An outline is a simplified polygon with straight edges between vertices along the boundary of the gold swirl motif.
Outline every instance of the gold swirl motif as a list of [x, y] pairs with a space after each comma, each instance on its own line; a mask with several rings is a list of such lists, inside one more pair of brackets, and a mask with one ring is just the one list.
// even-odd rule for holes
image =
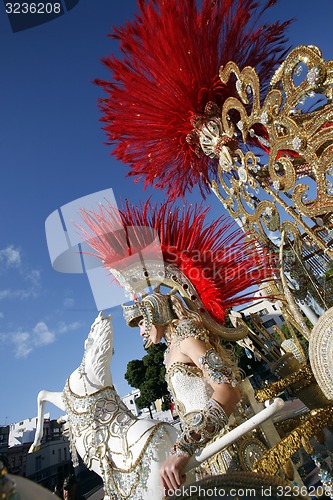
[[[332, 101], [333, 61], [324, 60], [319, 48], [312, 46], [299, 46], [292, 50], [275, 73], [265, 96], [260, 96], [260, 80], [254, 68], [246, 67], [241, 71], [233, 61], [220, 69], [219, 75], [223, 84], [231, 84], [230, 79], [235, 80], [235, 96], [227, 99], [222, 107], [219, 127], [223, 146], [214, 149], [214, 144], [221, 144], [217, 136], [209, 148], [209, 154], [219, 159], [218, 181], [211, 181], [211, 188], [232, 217], [240, 220], [244, 229], [270, 248], [277, 249], [279, 239], [289, 220], [294, 226], [298, 241], [294, 239], [301, 262], [308, 263], [301, 278], [309, 283], [310, 293], [315, 293], [316, 298], [324, 295], [318, 273], [318, 265], [327, 266], [333, 258], [333, 105]], [[226, 137], [245, 144], [252, 140], [259, 141], [268, 152], [267, 165], [259, 165], [254, 153], [249, 151], [245, 154], [226, 141]], [[317, 109], [307, 105], [312, 97], [324, 96], [327, 100]], [[303, 71], [304, 78], [297, 80], [299, 68]], [[331, 305], [328, 301], [324, 309]], [[270, 232], [275, 233], [273, 238]]]

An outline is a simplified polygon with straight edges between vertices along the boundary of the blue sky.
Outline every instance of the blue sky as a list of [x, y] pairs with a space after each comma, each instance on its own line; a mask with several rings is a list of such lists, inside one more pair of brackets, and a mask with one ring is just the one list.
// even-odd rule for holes
[[[106, 138], [100, 126], [97, 99], [103, 92], [92, 83], [93, 78], [107, 76], [99, 58], [117, 51], [117, 44], [106, 36], [113, 26], [132, 18], [136, 9], [136, 1], [80, 0], [76, 7], [58, 19], [28, 30], [13, 33], [3, 9], [0, 10], [1, 75], [0, 84], [0, 165], [2, 173], [0, 187], [0, 366], [1, 386], [0, 425], [36, 416], [36, 397], [39, 389], [62, 390], [67, 376], [79, 365], [83, 354], [83, 342], [98, 311], [86, 276], [81, 274], [65, 274], [54, 271], [49, 258], [44, 229], [45, 220], [55, 210], [71, 201], [98, 191], [112, 188], [117, 201], [127, 198], [134, 202], [145, 200], [150, 194], [156, 202], [164, 199], [163, 192], [143, 191], [143, 186], [125, 177], [127, 167], [110, 157], [110, 149], [104, 143]], [[282, 0], [267, 14], [271, 21], [293, 17], [298, 19], [289, 29], [290, 45], [309, 44], [318, 45], [327, 59], [332, 58], [332, 35], [333, 1], [319, 0], [309, 8], [303, 0]], [[121, 396], [130, 390], [124, 378], [127, 362], [144, 354], [141, 340], [136, 331], [127, 328], [122, 318], [120, 306], [112, 309], [115, 332], [115, 353], [111, 368], [115, 384]], [[212, 194], [206, 201], [218, 216], [223, 209]], [[60, 411], [50, 406], [51, 415], [56, 418]], [[190, 200], [200, 199], [195, 192]]]

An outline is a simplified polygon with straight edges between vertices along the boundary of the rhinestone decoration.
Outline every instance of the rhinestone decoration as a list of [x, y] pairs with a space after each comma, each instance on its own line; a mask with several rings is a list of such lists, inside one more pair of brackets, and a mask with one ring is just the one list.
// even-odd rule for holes
[[191, 426], [196, 427], [202, 424], [204, 419], [202, 413], [198, 412], [194, 414], [194, 415], [191, 419], [190, 424]]
[[326, 190], [327, 194], [332, 195], [333, 195], [333, 185], [331, 181], [327, 181], [326, 184]]
[[294, 76], [298, 77], [302, 74], [303, 70], [303, 68], [301, 64], [298, 64], [295, 68], [293, 73], [294, 75]]
[[313, 86], [314, 85], [316, 84], [320, 73], [319, 69], [316, 67], [312, 67], [314, 68], [311, 68], [307, 75], [307, 80], [309, 84]]
[[266, 207], [263, 213], [267, 215], [269, 217], [271, 217], [273, 213], [273, 208], [269, 206], [270, 207]]
[[267, 112], [263, 112], [261, 115], [260, 120], [263, 125], [267, 125], [269, 121], [269, 117]]
[[[85, 454], [82, 458], [87, 467], [91, 469], [92, 461], [98, 461], [104, 485], [105, 498], [114, 499], [118, 498], [136, 500], [141, 500], [147, 486], [147, 482], [151, 468], [151, 464], [156, 448], [166, 437], [166, 431], [163, 423], [158, 423], [147, 437], [143, 446], [139, 459], [132, 463], [131, 453], [127, 441], [127, 434], [129, 429], [137, 420], [121, 400], [113, 387], [105, 387], [95, 393], [80, 397], [71, 391], [68, 380], [62, 394], [69, 422], [70, 450], [74, 467], [79, 465], [75, 446], [77, 438], [83, 436], [86, 450]], [[108, 456], [112, 456], [112, 450], [108, 449], [111, 437], [118, 454], [122, 449], [124, 468], [118, 469]]]
[[[225, 172], [230, 172], [233, 168], [233, 164], [231, 163], [226, 163], [225, 158], [222, 156], [220, 156], [219, 160], [219, 164]], [[218, 188], [215, 188], [215, 192], [216, 190]], [[216, 192], [215, 193], [216, 195]]]
[[199, 364], [203, 371], [205, 371], [209, 379], [216, 383], [230, 383], [235, 387], [236, 383], [232, 377], [232, 373], [230, 369], [225, 366], [223, 361], [219, 353], [215, 349], [211, 348], [203, 355], [199, 357]]
[[224, 365], [220, 355], [214, 350], [212, 349], [208, 351], [207, 352], [207, 353], [199, 358], [199, 363], [202, 364], [205, 362], [215, 369], [221, 369]]
[[236, 89], [238, 93], [241, 92], [242, 88], [242, 83], [241, 81], [237, 79], [236, 84]]
[[303, 144], [303, 140], [299, 137], [294, 137], [292, 141], [292, 145], [295, 150], [298, 151], [301, 149], [302, 149]]
[[246, 183], [247, 181], [247, 173], [245, 168], [241, 167], [238, 170], [238, 175], [241, 182]]
[[289, 339], [287, 339], [282, 342], [281, 347], [287, 352], [291, 352], [299, 362], [300, 363], [302, 364], [303, 362], [303, 358], [302, 354], [297, 347], [293, 339], [291, 338]]

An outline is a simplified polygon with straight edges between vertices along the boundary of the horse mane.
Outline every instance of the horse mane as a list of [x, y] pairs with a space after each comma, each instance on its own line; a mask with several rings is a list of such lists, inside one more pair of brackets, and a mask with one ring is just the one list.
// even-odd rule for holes
[[[113, 331], [112, 323], [109, 318], [103, 318], [93, 325], [88, 337], [88, 344], [89, 342], [89, 337], [94, 336], [94, 340], [90, 348], [88, 347], [90, 362], [93, 372], [101, 385], [104, 385], [105, 379], [105, 375], [109, 373], [110, 351], [113, 347], [112, 331]], [[98, 332], [91, 333], [97, 328]], [[89, 367], [86, 361], [86, 369]]]

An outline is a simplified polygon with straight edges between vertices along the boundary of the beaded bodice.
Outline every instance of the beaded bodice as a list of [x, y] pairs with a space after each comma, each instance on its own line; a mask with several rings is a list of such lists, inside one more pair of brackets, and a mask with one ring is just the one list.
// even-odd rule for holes
[[203, 376], [202, 372], [198, 367], [179, 362], [174, 362], [166, 372], [166, 380], [170, 391], [172, 395], [178, 411], [180, 418], [193, 411], [203, 409], [211, 397], [213, 390], [209, 384]]
[[204, 409], [211, 397], [213, 392], [209, 380], [215, 383], [230, 383], [235, 386], [231, 371], [225, 367], [222, 359], [219, 354], [215, 349], [209, 348], [204, 355], [199, 358], [200, 368], [195, 365], [177, 361], [167, 367], [171, 346], [179, 347], [181, 352], [181, 342], [185, 339], [191, 337], [202, 341], [209, 344], [209, 331], [190, 319], [179, 320], [178, 325], [172, 325], [169, 334], [170, 338], [168, 348], [165, 352], [164, 362], [167, 368], [166, 372], [166, 380], [181, 419], [185, 417], [188, 413]]

